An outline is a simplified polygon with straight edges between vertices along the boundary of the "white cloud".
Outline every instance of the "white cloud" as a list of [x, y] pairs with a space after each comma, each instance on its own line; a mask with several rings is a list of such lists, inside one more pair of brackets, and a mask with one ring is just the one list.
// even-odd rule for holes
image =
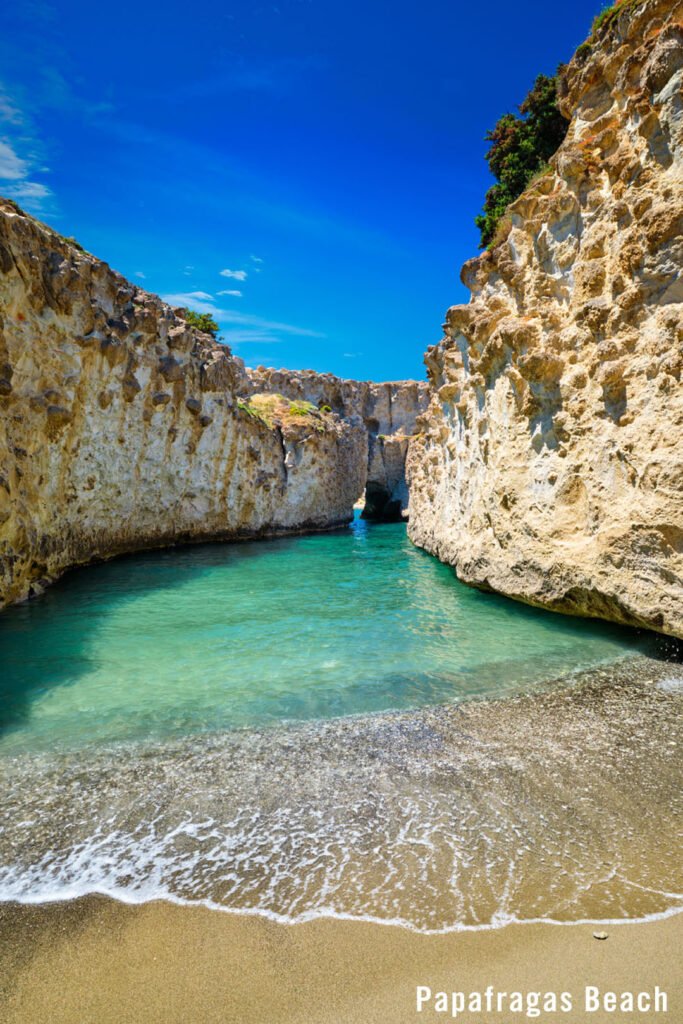
[[4, 91], [0, 91], [0, 118], [9, 123], [15, 126], [22, 125], [24, 120], [20, 110], [16, 107]]
[[[7, 93], [0, 82], [0, 122], [8, 128], [9, 134], [0, 139], [0, 179], [7, 183], [3, 187], [4, 194], [18, 201], [33, 213], [43, 213], [43, 202], [52, 196], [52, 192], [47, 185], [29, 179], [33, 173], [45, 173], [46, 169], [39, 155], [41, 148], [39, 143], [33, 136], [31, 123]], [[10, 136], [14, 129], [15, 137]]]
[[242, 297], [243, 294], [241, 290], [231, 289], [229, 290], [222, 290], [217, 292], [217, 295], [221, 296], [225, 296]]
[[237, 330], [229, 329], [229, 333], [226, 339], [231, 346], [236, 347], [241, 345], [260, 344], [281, 344], [283, 339], [275, 336], [266, 330], [250, 329]]
[[264, 261], [263, 259], [251, 253], [250, 258], [254, 263], [258, 264], [262, 264]]
[[140, 279], [141, 279], [145, 280], [146, 276], [143, 272], [139, 271], [135, 272], [135, 276]]
[[[175, 307], [184, 307], [188, 306], [200, 313], [205, 312], [215, 315], [219, 312], [209, 299], [199, 299], [196, 292], [184, 292], [161, 295], [162, 300]], [[206, 295], [206, 293], [198, 293]]]
[[35, 200], [47, 199], [52, 194], [49, 188], [38, 181], [20, 181], [18, 185], [13, 185], [9, 190], [14, 199]]
[[21, 180], [26, 177], [29, 172], [29, 166], [27, 162], [20, 158], [9, 143], [0, 140], [0, 178], [8, 180]]
[[247, 276], [247, 272], [243, 270], [239, 270], [235, 271], [228, 269], [224, 269], [220, 271], [220, 275], [227, 278], [231, 278], [240, 281], [246, 280]]
[[279, 335], [289, 335], [318, 338], [326, 337], [323, 333], [294, 325], [265, 319], [255, 315], [217, 307], [206, 293], [198, 292], [182, 292], [163, 295], [161, 299], [174, 307], [189, 307], [200, 313], [207, 313], [214, 317], [226, 331], [226, 340], [228, 344], [245, 344], [258, 341], [271, 344], [281, 342]]

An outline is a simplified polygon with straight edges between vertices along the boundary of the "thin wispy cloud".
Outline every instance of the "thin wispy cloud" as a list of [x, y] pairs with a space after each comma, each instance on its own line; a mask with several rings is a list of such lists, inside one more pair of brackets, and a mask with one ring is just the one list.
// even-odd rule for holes
[[0, 178], [7, 180], [16, 181], [20, 180], [26, 176], [28, 172], [28, 165], [26, 161], [21, 159], [10, 144], [4, 141], [0, 141]]
[[53, 194], [48, 187], [41, 183], [25, 181], [18, 184], [11, 189], [13, 197], [26, 203], [30, 202], [39, 203]]
[[134, 273], [136, 277], [143, 280], [147, 277], [146, 276], [142, 271], [138, 271]]
[[258, 61], [251, 57], [247, 59], [238, 54], [232, 54], [223, 64], [219, 72], [192, 80], [191, 76], [186, 76], [176, 87], [163, 93], [164, 100], [181, 101], [206, 97], [227, 96], [237, 93], [257, 93], [285, 95], [299, 88], [309, 79], [325, 69], [327, 63], [320, 56], [312, 55]]
[[23, 124], [23, 117], [19, 108], [15, 106], [14, 102], [4, 91], [0, 91], [0, 118], [7, 123], [16, 126]]
[[[176, 161], [179, 148], [184, 152], [186, 166], [201, 165], [205, 171], [218, 175], [224, 183], [230, 182], [232, 195], [239, 198], [240, 211], [270, 226], [277, 225], [329, 243], [332, 238], [358, 249], [397, 254], [397, 240], [360, 221], [351, 222], [348, 217], [340, 218], [303, 196], [288, 202], [266, 199], [273, 193], [273, 177], [236, 160], [233, 154], [220, 153], [212, 146], [201, 144], [186, 136], [165, 132], [113, 116], [94, 120], [93, 126], [130, 151], [137, 152], [144, 147], [152, 151], [156, 160], [163, 154]], [[213, 206], [214, 198], [189, 177], [183, 181], [183, 191], [199, 206]], [[173, 202], [178, 183], [168, 195], [169, 204]], [[253, 263], [251, 273], [260, 273], [262, 268]]]
[[242, 291], [235, 289], [229, 289], [227, 290], [221, 290], [217, 292], [217, 296], [221, 296], [242, 297], [243, 295]]
[[107, 100], [92, 97], [82, 91], [76, 91], [73, 87], [71, 74], [67, 77], [53, 64], [44, 63], [41, 67], [35, 86], [33, 105], [42, 110], [54, 110], [68, 114], [74, 114], [86, 121], [95, 121], [102, 116], [114, 113], [116, 109], [115, 105]]
[[263, 259], [255, 255], [251, 254], [250, 259], [256, 264], [261, 264], [265, 261]]
[[276, 337], [274, 334], [265, 330], [238, 330], [230, 329], [228, 340], [230, 344], [235, 347], [260, 343], [269, 345], [274, 344], [281, 344], [284, 339]]
[[224, 277], [234, 279], [240, 281], [245, 281], [248, 275], [246, 271], [242, 270], [236, 270], [224, 269], [220, 271], [220, 275]]
[[35, 173], [45, 173], [47, 169], [39, 157], [40, 147], [33, 135], [30, 121], [23, 113], [4, 87], [0, 85], [0, 160], [0, 183], [5, 194], [21, 203], [32, 213], [42, 213], [45, 201], [53, 195], [51, 189], [45, 184], [31, 179]]
[[226, 332], [226, 341], [233, 346], [257, 343], [270, 344], [281, 343], [282, 335], [289, 336], [324, 338], [324, 334], [314, 330], [278, 321], [269, 320], [258, 316], [216, 306], [207, 292], [182, 292], [168, 294], [161, 296], [164, 301], [175, 307], [188, 307], [199, 313], [207, 313], [214, 317]]

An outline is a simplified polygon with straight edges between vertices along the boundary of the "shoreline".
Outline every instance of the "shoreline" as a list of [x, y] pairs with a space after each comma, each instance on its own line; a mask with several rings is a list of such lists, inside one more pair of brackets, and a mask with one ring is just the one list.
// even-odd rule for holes
[[[93, 895], [74, 900], [44, 904], [0, 904], [0, 950], [4, 967], [0, 976], [0, 1002], [7, 1024], [71, 1024], [76, 1020], [97, 1020], [99, 1024], [214, 1024], [263, 1022], [297, 1024], [376, 1024], [453, 1019], [429, 1005], [416, 1013], [416, 987], [421, 984], [435, 991], [483, 992], [489, 984], [498, 992], [570, 992], [573, 1000], [572, 1024], [596, 1020], [596, 1014], [584, 1012], [582, 1001], [585, 985], [618, 992], [660, 989], [669, 993], [669, 1019], [674, 1019], [683, 979], [683, 965], [671, 954], [683, 941], [683, 915], [679, 912], [657, 920], [609, 924], [607, 942], [594, 939], [595, 924], [518, 922], [487, 929], [426, 935], [396, 926], [328, 918], [287, 925], [258, 916], [157, 901], [134, 905]], [[483, 1012], [463, 1016], [468, 1024], [500, 1024], [527, 1019], [523, 1013]], [[555, 1017], [541, 1012], [540, 1024]], [[638, 1013], [625, 1019], [649, 1019]]]
[[[426, 937], [493, 931], [498, 923], [616, 925], [621, 919], [644, 924], [681, 911], [683, 899], [675, 854], [680, 842], [675, 820], [680, 797], [676, 722], [681, 696], [657, 685], [671, 674], [670, 664], [640, 658], [634, 671], [588, 671], [585, 683], [513, 698], [333, 720], [145, 746], [135, 758], [118, 747], [101, 748], [91, 762], [76, 754], [0, 759], [0, 779], [7, 782], [7, 796], [0, 823], [0, 901], [25, 901], [26, 908], [100, 894], [135, 908], [140, 900], [169, 902], [181, 910], [201, 908], [286, 927], [328, 920], [383, 929], [392, 925]], [[235, 851], [260, 850], [259, 858], [235, 857]], [[106, 812], [106, 837], [98, 826]]]
[[[189, 910], [200, 910], [229, 917], [261, 920], [278, 927], [293, 928], [329, 921], [352, 925], [362, 925], [384, 929], [394, 929], [426, 938], [437, 938], [462, 934], [477, 934], [501, 931], [509, 927], [520, 928], [538, 926], [559, 929], [581, 927], [600, 928], [654, 924], [683, 914], [683, 901], [664, 910], [637, 917], [584, 918], [573, 920], [562, 920], [551, 918], [509, 918], [476, 925], [458, 923], [433, 929], [421, 928], [402, 918], [381, 918], [369, 915], [347, 913], [324, 908], [292, 917], [259, 907], [225, 906], [209, 900], [191, 900], [165, 893], [134, 900], [123, 893], [94, 888], [80, 892], [71, 892], [50, 897], [16, 899], [0, 897], [0, 921], [6, 908], [16, 908], [19, 912], [33, 908], [42, 909], [91, 901], [107, 901], [124, 907], [141, 909], [155, 904]], [[672, 898], [683, 900], [683, 894], [671, 893]]]

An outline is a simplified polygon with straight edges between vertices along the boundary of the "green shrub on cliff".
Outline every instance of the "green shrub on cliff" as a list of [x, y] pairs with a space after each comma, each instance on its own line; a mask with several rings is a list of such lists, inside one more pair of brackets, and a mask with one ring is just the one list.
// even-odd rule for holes
[[532, 88], [519, 108], [520, 115], [509, 113], [503, 115], [485, 137], [491, 144], [486, 155], [487, 163], [497, 182], [487, 192], [482, 213], [474, 219], [480, 231], [482, 248], [491, 244], [496, 237], [496, 230], [508, 207], [524, 190], [534, 176], [543, 169], [565, 137], [569, 122], [561, 113], [557, 104], [557, 78], [539, 75]]
[[211, 315], [207, 313], [198, 313], [192, 310], [186, 309], [183, 314], [184, 318], [191, 327], [209, 334], [215, 339], [220, 326]]
[[309, 425], [322, 433], [325, 429], [325, 422], [320, 410], [313, 404], [302, 399], [298, 400], [291, 400], [279, 393], [258, 393], [245, 400], [238, 400], [237, 404], [239, 409], [253, 418], [261, 421], [271, 429], [275, 426], [283, 426], [301, 425], [308, 420], [312, 421]]
[[298, 401], [291, 401], [289, 409], [290, 415], [301, 416], [310, 415], [311, 413], [319, 411], [316, 406], [311, 403], [304, 400], [300, 400]]
[[616, 0], [616, 2], [609, 2], [595, 17], [592, 24], [591, 37], [593, 38], [599, 33], [601, 29], [612, 21], [615, 16], [623, 10], [634, 6], [639, 0]]

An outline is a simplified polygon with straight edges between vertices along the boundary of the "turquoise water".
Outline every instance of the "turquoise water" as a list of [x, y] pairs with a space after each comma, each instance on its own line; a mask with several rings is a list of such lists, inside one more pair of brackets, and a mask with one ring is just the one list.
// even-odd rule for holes
[[207, 545], [130, 557], [71, 573], [39, 599], [0, 614], [0, 753], [17, 753], [123, 740], [182, 736], [203, 731], [258, 726], [281, 720], [308, 720], [502, 695], [542, 687], [556, 676], [644, 649], [648, 641], [625, 629], [540, 612], [460, 585], [450, 568], [410, 544], [403, 524], [370, 525], [358, 519], [348, 531], [248, 544]]
[[139, 555], [70, 573], [38, 599], [0, 614], [0, 900], [43, 901], [101, 892], [132, 902], [167, 899], [296, 921], [330, 914], [393, 922], [423, 931], [496, 926], [513, 919], [599, 920], [667, 913], [683, 907], [680, 883], [681, 665], [662, 661], [666, 642], [615, 627], [543, 613], [460, 585], [450, 569], [408, 543], [403, 525], [355, 523], [351, 530], [251, 544], [211, 545]]

